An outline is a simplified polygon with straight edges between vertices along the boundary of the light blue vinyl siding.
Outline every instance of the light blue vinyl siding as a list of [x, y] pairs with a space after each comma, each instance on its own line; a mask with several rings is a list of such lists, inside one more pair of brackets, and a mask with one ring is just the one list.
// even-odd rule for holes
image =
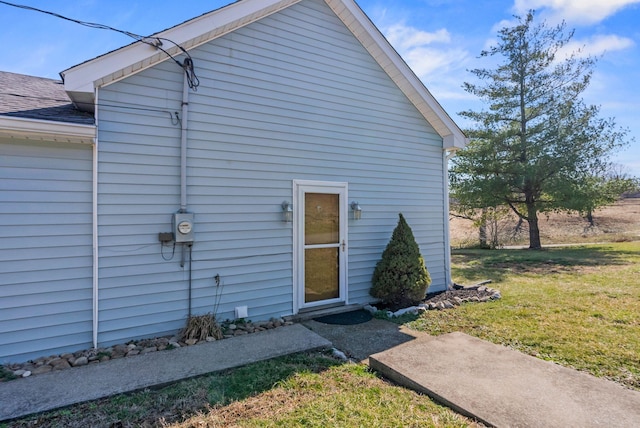
[[91, 146], [0, 139], [0, 363], [24, 361], [31, 358], [90, 347], [92, 340], [92, 219], [91, 213], [92, 197], [92, 150]]
[[[195, 213], [192, 281], [194, 314], [213, 311], [219, 294], [218, 317], [233, 318], [234, 306], [247, 305], [253, 321], [293, 313], [293, 225], [282, 221], [281, 202], [292, 199], [293, 179], [349, 182], [349, 201], [357, 200], [363, 208], [362, 221], [349, 220], [349, 303], [368, 303], [371, 274], [402, 212], [412, 227], [437, 289], [445, 288], [442, 140], [330, 9], [321, 0], [306, 0], [190, 51], [201, 83], [197, 92], [190, 91], [188, 127], [188, 210]], [[187, 314], [188, 270], [180, 267], [179, 247], [170, 261], [171, 248], [160, 249], [156, 234], [171, 230], [171, 214], [179, 210], [179, 174], [180, 128], [171, 114], [181, 109], [182, 70], [170, 60], [99, 90], [99, 181], [100, 307], [99, 342], [106, 345], [131, 338], [172, 333], [184, 326]], [[220, 275], [222, 285], [217, 287], [213, 277]]]

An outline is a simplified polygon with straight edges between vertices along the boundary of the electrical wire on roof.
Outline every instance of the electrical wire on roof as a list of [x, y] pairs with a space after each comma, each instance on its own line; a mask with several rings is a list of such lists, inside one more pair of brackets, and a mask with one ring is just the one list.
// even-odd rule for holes
[[[183, 47], [171, 40], [166, 38], [154, 36], [143, 36], [130, 32], [102, 24], [83, 21], [63, 16], [54, 12], [48, 11], [25, 5], [22, 5], [0, 0], [0, 4], [37, 12], [49, 15], [78, 24], [91, 28], [101, 29], [113, 31], [120, 33], [132, 38], [137, 41], [147, 44], [160, 50], [164, 53], [183, 69], [186, 74], [187, 80], [190, 88], [195, 91], [199, 84], [199, 80], [196, 76], [192, 58], [188, 52]], [[175, 58], [162, 47], [164, 41], [168, 42], [174, 45], [183, 52], [186, 56], [183, 64]]]

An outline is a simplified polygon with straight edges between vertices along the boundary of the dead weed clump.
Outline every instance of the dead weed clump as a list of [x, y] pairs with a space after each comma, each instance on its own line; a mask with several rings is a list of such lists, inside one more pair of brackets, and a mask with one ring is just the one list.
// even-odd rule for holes
[[199, 341], [208, 339], [206, 337], [212, 337], [217, 340], [223, 338], [223, 334], [219, 324], [217, 322], [215, 315], [210, 313], [197, 316], [192, 316], [188, 319], [186, 327], [182, 333], [182, 339], [185, 340], [194, 339]]

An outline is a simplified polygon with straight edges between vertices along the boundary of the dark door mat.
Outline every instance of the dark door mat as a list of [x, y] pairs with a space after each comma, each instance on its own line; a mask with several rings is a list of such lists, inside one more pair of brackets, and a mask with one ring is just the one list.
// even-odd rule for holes
[[355, 311], [347, 312], [324, 316], [312, 319], [315, 321], [327, 324], [344, 325], [352, 325], [364, 323], [372, 319], [372, 315], [368, 312], [364, 310], [357, 310]]

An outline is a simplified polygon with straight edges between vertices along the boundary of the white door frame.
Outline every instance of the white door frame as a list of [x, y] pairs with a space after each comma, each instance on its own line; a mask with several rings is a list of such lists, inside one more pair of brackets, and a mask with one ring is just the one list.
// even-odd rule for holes
[[[339, 303], [348, 304], [348, 229], [348, 183], [344, 182], [314, 181], [304, 180], [293, 180], [293, 208], [294, 212], [293, 219], [293, 313], [297, 314], [300, 309], [305, 309], [323, 305]], [[332, 193], [340, 195], [340, 241], [343, 247], [340, 253], [339, 298], [309, 303], [305, 303], [304, 287], [305, 283], [304, 254], [304, 223], [305, 219], [304, 204], [304, 193]]]

